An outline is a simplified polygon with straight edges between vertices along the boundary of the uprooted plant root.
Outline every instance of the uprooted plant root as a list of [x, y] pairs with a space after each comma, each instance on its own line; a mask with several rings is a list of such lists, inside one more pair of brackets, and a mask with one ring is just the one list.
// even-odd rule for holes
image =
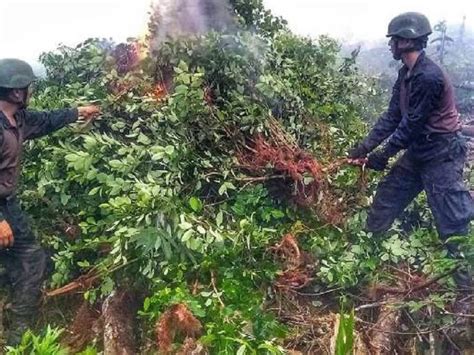
[[177, 351], [182, 353], [183, 349], [189, 348], [192, 346], [194, 350], [202, 348], [195, 342], [196, 337], [202, 332], [202, 326], [200, 322], [184, 304], [175, 304], [162, 314], [162, 315], [156, 324], [155, 332], [158, 346], [160, 353], [166, 354], [170, 354], [172, 350], [172, 345], [175, 339], [179, 335], [185, 338], [184, 344], [182, 349]]
[[394, 270], [392, 276], [396, 285], [395, 287], [382, 284], [376, 285], [373, 286], [369, 293], [372, 298], [376, 299], [387, 294], [400, 295], [404, 298], [418, 299], [422, 299], [426, 297], [431, 293], [438, 290], [440, 287], [438, 281], [452, 274], [456, 269], [451, 270], [433, 278], [429, 278], [424, 274], [420, 272], [411, 270], [408, 266], [403, 265], [399, 268], [393, 268]]
[[300, 249], [294, 234], [289, 233], [284, 236], [280, 242], [274, 246], [270, 247], [269, 249], [284, 265], [286, 269], [292, 269], [300, 267], [304, 262], [305, 258]]
[[[421, 272], [412, 270], [409, 266], [403, 265], [397, 268], [391, 267], [392, 282], [372, 286], [369, 292], [370, 299], [374, 303], [358, 306], [355, 311], [359, 312], [358, 324], [361, 330], [365, 333], [367, 345], [373, 354], [385, 354], [413, 352], [417, 345], [424, 344], [432, 349], [441, 346], [433, 343], [443, 343], [445, 347], [456, 346], [451, 338], [447, 335], [448, 326], [440, 327], [429, 325], [433, 315], [433, 307], [429, 306], [423, 307], [414, 314], [409, 311], [406, 306], [410, 302], [423, 302], [432, 294], [442, 290], [439, 281], [453, 273], [456, 269], [451, 270], [434, 277], [429, 277]], [[425, 329], [419, 324], [427, 322]], [[367, 314], [363, 309], [372, 310]]]
[[[317, 200], [317, 195], [323, 178], [322, 169], [318, 162], [308, 154], [296, 147], [288, 144], [279, 145], [272, 143], [261, 135], [257, 135], [253, 140], [247, 151], [239, 156], [240, 163], [246, 169], [257, 174], [271, 166], [275, 171], [291, 178], [294, 183], [295, 192], [294, 199], [297, 204], [303, 206], [310, 206], [313, 202]], [[310, 181], [305, 184], [305, 178]]]
[[348, 159], [343, 159], [325, 168], [310, 154], [301, 149], [283, 130], [275, 119], [270, 119], [270, 137], [265, 138], [261, 133], [254, 137], [237, 156], [241, 167], [255, 177], [255, 181], [261, 181], [277, 179], [282, 180], [281, 190], [288, 191], [294, 202], [299, 206], [313, 209], [321, 219], [331, 224], [338, 225], [344, 221], [346, 207], [343, 199], [339, 197], [331, 190], [327, 174], [336, 170], [344, 164], [348, 163]]
[[[337, 339], [340, 317], [336, 312], [336, 306], [329, 303], [326, 304], [322, 298], [320, 303], [316, 303], [314, 298], [305, 294], [280, 292], [275, 296], [274, 300], [268, 305], [267, 309], [273, 311], [281, 322], [291, 327], [292, 331], [286, 339], [284, 344], [289, 353], [300, 354], [324, 354], [331, 355], [336, 353], [336, 339]], [[355, 336], [354, 353], [359, 355], [370, 354], [362, 339], [362, 335], [356, 331]]]
[[402, 315], [403, 311], [402, 304], [409, 299], [422, 299], [429, 294], [429, 285], [434, 287], [434, 283], [427, 282], [426, 276], [418, 272], [414, 272], [408, 267], [403, 265], [391, 273], [393, 280], [391, 286], [383, 284], [374, 285], [369, 292], [372, 299], [380, 302], [375, 322], [367, 331], [370, 338], [369, 345], [374, 354], [390, 354], [395, 347], [397, 336], [402, 324]]
[[78, 309], [74, 318], [71, 324], [67, 329], [65, 338], [62, 342], [74, 353], [78, 352], [85, 348], [85, 346], [101, 335], [103, 326], [100, 309], [98, 307], [91, 305], [85, 300]]
[[294, 235], [290, 233], [283, 237], [280, 243], [268, 249], [273, 253], [282, 264], [283, 270], [279, 272], [274, 284], [274, 286], [281, 291], [292, 291], [301, 289], [309, 285], [313, 279], [314, 272], [316, 264], [313, 258], [306, 251], [301, 251]]
[[182, 348], [177, 351], [176, 355], [203, 355], [208, 354], [203, 346], [203, 345], [196, 341], [196, 339], [192, 338], [187, 338], [184, 342]]
[[51, 290], [46, 292], [46, 296], [50, 297], [61, 296], [78, 292], [90, 289], [99, 282], [102, 277], [99, 273], [93, 270], [85, 274], [80, 276], [75, 280], [64, 286], [57, 289]]

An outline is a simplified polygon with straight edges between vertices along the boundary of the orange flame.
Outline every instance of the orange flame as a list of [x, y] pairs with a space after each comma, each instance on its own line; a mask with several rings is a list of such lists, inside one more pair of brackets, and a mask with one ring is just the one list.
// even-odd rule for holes
[[165, 83], [161, 82], [157, 84], [156, 84], [153, 90], [152, 95], [154, 97], [158, 100], [160, 100], [164, 98], [169, 94], [168, 89]]

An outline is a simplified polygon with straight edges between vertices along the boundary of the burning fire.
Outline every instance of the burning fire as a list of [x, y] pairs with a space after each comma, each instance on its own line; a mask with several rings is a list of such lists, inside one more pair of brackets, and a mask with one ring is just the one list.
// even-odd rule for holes
[[152, 96], [156, 98], [158, 100], [160, 100], [167, 96], [169, 94], [168, 89], [165, 83], [164, 83], [161, 82], [156, 84], [152, 93]]

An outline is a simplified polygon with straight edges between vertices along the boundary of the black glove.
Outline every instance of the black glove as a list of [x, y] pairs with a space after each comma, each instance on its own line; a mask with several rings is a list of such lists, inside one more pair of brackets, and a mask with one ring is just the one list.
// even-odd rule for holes
[[388, 161], [390, 157], [385, 151], [381, 150], [373, 153], [368, 156], [368, 161], [366, 165], [367, 168], [377, 171], [381, 171], [385, 170], [388, 164]]
[[361, 143], [350, 149], [348, 153], [348, 157], [351, 159], [358, 159], [365, 158], [370, 151], [370, 150], [366, 148], [366, 146], [362, 143]]

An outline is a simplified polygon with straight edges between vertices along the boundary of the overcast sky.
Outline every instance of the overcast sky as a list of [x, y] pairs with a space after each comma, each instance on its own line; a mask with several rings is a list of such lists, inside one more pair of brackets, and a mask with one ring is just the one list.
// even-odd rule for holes
[[414, 11], [422, 12], [427, 15], [433, 25], [441, 20], [446, 20], [450, 24], [461, 24], [464, 16], [466, 16], [466, 24], [471, 28], [474, 24], [474, 1], [458, 0], [441, 1], [435, 0], [352, 0], [293, 0], [289, 1], [275, 0], [264, 0], [267, 5], [273, 12], [286, 18], [294, 31], [304, 35], [327, 33], [337, 37], [354, 41], [363, 40], [374, 40], [384, 37], [388, 23], [393, 17], [403, 12]]
[[[145, 31], [150, 0], [0, 0], [0, 57], [19, 57], [30, 61], [36, 59], [41, 52], [53, 49], [60, 43], [74, 45], [89, 37], [112, 37], [118, 41], [141, 34]], [[452, 24], [462, 22], [463, 14], [467, 16], [466, 24], [472, 28], [474, 21], [474, 1], [458, 0], [443, 1], [425, 0], [400, 0], [394, 1], [372, 0], [356, 0], [352, 1], [334, 0], [263, 0], [275, 14], [280, 15], [288, 20], [291, 28], [296, 32], [305, 35], [316, 35], [324, 33], [354, 41], [363, 40], [375, 40], [384, 36], [389, 19], [404, 11], [420, 11], [428, 15], [432, 23], [445, 19]]]

